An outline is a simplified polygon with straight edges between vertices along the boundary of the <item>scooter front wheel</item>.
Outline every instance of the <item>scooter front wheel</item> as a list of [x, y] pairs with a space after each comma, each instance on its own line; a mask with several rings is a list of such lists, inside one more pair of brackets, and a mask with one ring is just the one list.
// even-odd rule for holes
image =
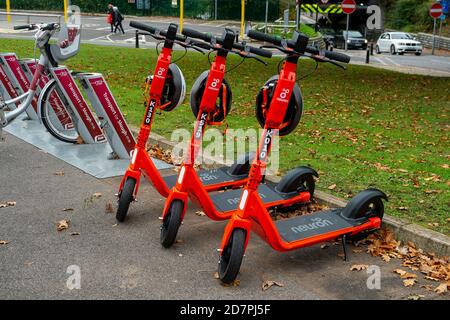
[[127, 215], [129, 208], [130, 205], [133, 200], [133, 195], [135, 188], [136, 184], [136, 180], [132, 179], [133, 178], [128, 178], [125, 182], [122, 190], [120, 194], [118, 204], [118, 208], [116, 213], [116, 217], [117, 221], [122, 222], [124, 221]]
[[174, 200], [171, 204], [169, 208], [169, 212], [164, 219], [161, 228], [160, 241], [163, 247], [169, 248], [173, 245], [176, 240], [177, 234], [182, 221], [182, 215], [184, 204], [181, 200]]
[[246, 232], [242, 229], [235, 229], [232, 233], [231, 237], [227, 246], [223, 250], [219, 260], [218, 271], [219, 277], [222, 282], [228, 284], [232, 283], [236, 278], [239, 272], [242, 261], [244, 254], [245, 248]]

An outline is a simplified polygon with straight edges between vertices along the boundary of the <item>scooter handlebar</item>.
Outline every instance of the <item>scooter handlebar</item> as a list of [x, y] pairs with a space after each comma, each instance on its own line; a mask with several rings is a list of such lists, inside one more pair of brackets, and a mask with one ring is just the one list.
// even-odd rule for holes
[[29, 30], [33, 29], [33, 25], [27, 24], [29, 25], [18, 25], [13, 27], [14, 30], [23, 30], [27, 29]]
[[257, 31], [253, 30], [250, 30], [247, 34], [247, 36], [255, 40], [261, 41], [263, 42], [267, 42], [271, 43], [276, 46], [281, 46], [282, 44], [282, 40], [280, 37], [274, 36]]
[[146, 31], [152, 34], [153, 34], [157, 33], [158, 29], [143, 23], [136, 21], [132, 20], [131, 22], [130, 20], [130, 27], [144, 31]]
[[349, 63], [351, 59], [351, 57], [345, 54], [332, 51], [324, 50], [320, 50], [314, 47], [308, 46], [306, 50], [306, 52], [316, 55], [322, 55], [329, 59], [339, 62], [345, 63]]
[[202, 40], [209, 43], [212, 41], [213, 36], [210, 34], [203, 33], [196, 30], [187, 28], [183, 28], [182, 34], [186, 36], [186, 37], [198, 39]]

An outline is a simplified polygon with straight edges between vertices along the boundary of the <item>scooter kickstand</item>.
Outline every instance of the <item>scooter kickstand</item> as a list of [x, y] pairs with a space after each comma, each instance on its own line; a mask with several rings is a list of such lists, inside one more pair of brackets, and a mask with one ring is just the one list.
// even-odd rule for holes
[[346, 244], [347, 236], [345, 235], [342, 236], [342, 241], [344, 256], [344, 261], [348, 261], [347, 249]]

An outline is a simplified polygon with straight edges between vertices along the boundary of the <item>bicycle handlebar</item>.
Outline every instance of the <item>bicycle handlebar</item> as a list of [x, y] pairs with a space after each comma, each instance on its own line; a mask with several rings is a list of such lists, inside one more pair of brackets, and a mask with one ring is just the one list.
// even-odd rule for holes
[[[320, 55], [325, 57], [329, 59], [344, 63], [350, 63], [350, 56], [337, 52], [324, 50], [320, 50], [316, 48], [308, 45], [305, 51], [311, 54], [316, 55]], [[276, 46], [283, 46], [283, 39], [279, 37], [270, 35], [260, 32], [254, 30], [250, 30], [247, 35], [251, 38], [257, 40], [271, 43]], [[286, 44], [289, 48], [294, 49], [296, 44], [292, 41], [288, 40]]]
[[[217, 44], [223, 45], [223, 40], [214, 36], [210, 34], [200, 32], [196, 30], [187, 28], [183, 28], [182, 34], [190, 38], [194, 38], [202, 40], [206, 42], [211, 43], [214, 39]], [[272, 56], [272, 52], [262, 49], [250, 46], [245, 45], [240, 43], [234, 42], [233, 44], [233, 48], [242, 51], [247, 51], [256, 55], [264, 57], [271, 58]]]

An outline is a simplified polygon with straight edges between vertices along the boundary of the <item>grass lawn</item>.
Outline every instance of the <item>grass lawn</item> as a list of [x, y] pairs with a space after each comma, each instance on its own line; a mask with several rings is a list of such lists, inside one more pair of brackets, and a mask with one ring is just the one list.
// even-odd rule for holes
[[[449, 176], [450, 154], [449, 132], [450, 126], [450, 78], [439, 78], [402, 74], [374, 68], [351, 65], [346, 72], [329, 65], [321, 65], [316, 73], [303, 81], [301, 85], [304, 97], [304, 116], [295, 133], [281, 139], [280, 146], [282, 172], [305, 163], [319, 170], [321, 176], [317, 187], [338, 196], [348, 197], [369, 186], [378, 187], [389, 195], [386, 213], [415, 222], [450, 235], [450, 185]], [[152, 50], [83, 45], [80, 54], [67, 64], [74, 70], [100, 72], [105, 75], [129, 122], [139, 126], [143, 116], [142, 84], [148, 71], [153, 69], [157, 54]], [[273, 58], [266, 68], [251, 60], [226, 76], [233, 87], [233, 109], [227, 120], [231, 128], [245, 128], [258, 127], [254, 114], [254, 101], [257, 90], [269, 77], [276, 73], [277, 59]], [[193, 121], [187, 98], [183, 106], [171, 113], [164, 113], [155, 119], [154, 131], [169, 137], [174, 128], [191, 128]], [[189, 90], [196, 76], [209, 67], [206, 57], [196, 53], [191, 53], [178, 63], [185, 75]], [[0, 51], [14, 51], [21, 57], [31, 57], [34, 45], [30, 41], [1, 39]], [[298, 73], [304, 74], [314, 69], [313, 62], [301, 61]], [[232, 58], [231, 65], [239, 60]], [[336, 183], [335, 189], [327, 189]]]

